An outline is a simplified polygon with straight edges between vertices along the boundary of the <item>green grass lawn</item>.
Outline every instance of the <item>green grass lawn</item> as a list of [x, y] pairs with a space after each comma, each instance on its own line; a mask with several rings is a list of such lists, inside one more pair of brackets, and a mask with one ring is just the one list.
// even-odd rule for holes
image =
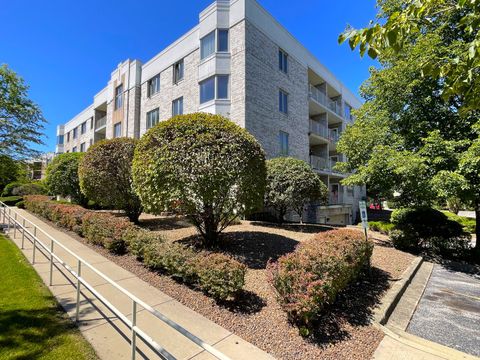
[[98, 359], [89, 344], [82, 336], [80, 332], [61, 309], [55, 299], [20, 251], [8, 238], [0, 235], [0, 359], [89, 359]]

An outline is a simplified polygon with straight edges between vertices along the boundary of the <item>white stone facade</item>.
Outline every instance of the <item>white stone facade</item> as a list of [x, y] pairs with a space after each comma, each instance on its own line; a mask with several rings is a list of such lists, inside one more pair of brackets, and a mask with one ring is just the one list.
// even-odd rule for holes
[[[107, 86], [94, 97], [93, 104], [67, 123], [57, 128], [57, 152], [86, 151], [90, 145], [100, 140], [117, 136], [141, 137], [148, 129], [147, 114], [158, 109], [158, 121], [169, 119], [173, 113], [173, 101], [182, 99], [183, 113], [206, 112], [224, 115], [256, 137], [265, 150], [268, 158], [286, 155], [298, 158], [310, 163], [330, 189], [330, 207], [313, 206], [305, 211], [304, 217], [307, 221], [347, 224], [355, 220], [358, 200], [365, 195], [365, 188], [348, 189], [338, 183], [346, 176], [331, 169], [334, 162], [342, 160], [342, 155], [336, 153], [336, 141], [348, 122], [354, 121], [346, 109], [360, 107], [360, 102], [353, 94], [283, 27], [254, 0], [218, 0], [200, 13], [198, 25], [143, 65], [139, 60], [128, 60], [120, 64], [112, 73]], [[200, 84], [208, 78], [228, 76], [228, 95], [216, 88], [214, 99], [201, 103]], [[201, 39], [214, 31], [216, 35], [213, 53], [201, 60]], [[183, 60], [183, 79], [174, 82], [175, 64]], [[228, 30], [228, 47], [220, 49], [220, 31]], [[148, 85], [158, 75], [161, 84], [151, 93]], [[285, 56], [287, 66], [281, 68], [280, 52]], [[85, 133], [81, 134], [81, 126], [87, 122]], [[77, 134], [73, 140], [74, 130]]]

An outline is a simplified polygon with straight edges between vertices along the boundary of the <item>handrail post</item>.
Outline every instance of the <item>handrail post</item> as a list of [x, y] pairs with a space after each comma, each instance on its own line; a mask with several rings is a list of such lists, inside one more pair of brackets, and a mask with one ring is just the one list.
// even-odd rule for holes
[[131, 360], [135, 360], [136, 356], [136, 332], [134, 328], [136, 327], [137, 308], [137, 304], [135, 300], [132, 300], [132, 318], [131, 347]]
[[50, 267], [49, 282], [49, 286], [52, 286], [53, 272], [53, 262], [54, 258], [53, 254], [54, 248], [54, 244], [53, 240], [51, 240], [50, 249]]
[[33, 243], [33, 249], [32, 260], [32, 264], [35, 264], [36, 247], [36, 226], [34, 226], [34, 230]]
[[14, 218], [14, 224], [13, 222], [14, 228], [14, 233], [13, 237], [15, 240], [16, 236], [17, 222], [17, 214], [15, 211]]
[[22, 234], [21, 245], [21, 249], [24, 250], [24, 246], [25, 232], [25, 219], [23, 219], [22, 226]]
[[79, 315], [80, 299], [80, 288], [81, 284], [80, 280], [81, 274], [81, 262], [82, 261], [78, 260], [77, 275], [77, 283], [76, 302], [76, 308], [75, 319], [78, 324], [79, 319]]
[[7, 229], [8, 233], [10, 231], [11, 221], [11, 210], [9, 207], [8, 212], [8, 225]]

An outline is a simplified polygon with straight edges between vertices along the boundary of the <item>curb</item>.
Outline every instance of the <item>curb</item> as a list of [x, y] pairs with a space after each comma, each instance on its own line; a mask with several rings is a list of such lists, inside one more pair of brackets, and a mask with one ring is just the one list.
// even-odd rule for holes
[[417, 272], [423, 262], [423, 257], [416, 257], [412, 262], [410, 266], [406, 269], [402, 275], [402, 279], [394, 284], [384, 297], [383, 301], [379, 308], [374, 312], [374, 321], [381, 325], [385, 325], [387, 322], [395, 307], [398, 303], [401, 297], [405, 292], [408, 286]]

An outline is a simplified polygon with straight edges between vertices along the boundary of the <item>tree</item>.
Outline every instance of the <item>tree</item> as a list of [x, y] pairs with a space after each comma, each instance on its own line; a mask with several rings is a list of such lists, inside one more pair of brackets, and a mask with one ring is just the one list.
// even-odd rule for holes
[[79, 165], [80, 188], [89, 200], [90, 199], [103, 206], [125, 211], [130, 220], [137, 223], [142, 210], [142, 206], [140, 200], [133, 190], [132, 179], [132, 170], [131, 170], [135, 147], [138, 141], [130, 138], [114, 138], [116, 139], [105, 140], [95, 144], [89, 148]]
[[88, 200], [81, 191], [80, 186], [78, 172], [79, 164], [84, 155], [83, 153], [66, 153], [57, 155], [47, 167], [45, 182], [49, 190], [52, 195], [59, 195], [63, 197], [70, 197], [72, 201], [83, 206], [88, 205]]
[[18, 164], [10, 157], [6, 155], [0, 155], [0, 189], [4, 189], [6, 185], [17, 180], [19, 169]]
[[[368, 50], [371, 56], [378, 56], [380, 68], [371, 70], [371, 77], [362, 85], [361, 92], [366, 102], [356, 113], [358, 121], [347, 128], [338, 146], [339, 151], [347, 154], [348, 161], [337, 166], [346, 172], [356, 169], [355, 173], [345, 180], [344, 184], [361, 183], [376, 187], [381, 193], [390, 195], [397, 190], [401, 195], [400, 200], [406, 205], [429, 205], [440, 199], [449, 203], [473, 204], [480, 219], [480, 185], [478, 181], [478, 162], [475, 144], [479, 142], [479, 105], [472, 95], [478, 94], [478, 58], [467, 63], [465, 52], [472, 42], [472, 31], [476, 33], [479, 29], [468, 29], [463, 26], [478, 16], [478, 2], [474, 0], [469, 2], [445, 0], [419, 0], [414, 2], [403, 0], [379, 0], [379, 22], [367, 29], [359, 30], [348, 29], [340, 38], [341, 42], [348, 38], [352, 49], [359, 45], [362, 54]], [[466, 69], [465, 65], [471, 68], [464, 74], [457, 73], [459, 68]], [[480, 247], [477, 243], [476, 250], [480, 257]], [[454, 66], [457, 61], [464, 64], [458, 67]], [[375, 133], [374, 128], [379, 124], [379, 131]], [[474, 76], [469, 81], [469, 70]], [[466, 81], [460, 86], [456, 81]]]
[[301, 160], [282, 157], [284, 158], [275, 158], [267, 161], [267, 180], [265, 196], [265, 206], [274, 208], [280, 221], [283, 221], [286, 213], [290, 208], [299, 214], [301, 223], [305, 205], [309, 202], [316, 201], [326, 202], [328, 191], [326, 186], [308, 164]]
[[480, 0], [378, 0], [380, 11], [375, 22], [372, 21], [369, 27], [359, 30], [348, 28], [339, 38], [339, 42], [349, 41], [352, 50], [358, 46], [362, 57], [366, 51], [370, 57], [375, 58], [380, 54], [391, 51], [400, 52], [406, 45], [415, 41], [422, 35], [429, 35], [432, 42], [432, 50], [416, 62], [421, 68], [422, 74], [444, 82], [444, 91], [442, 95], [447, 98], [454, 97], [460, 97], [466, 109], [480, 109], [478, 98], [480, 91]]
[[183, 213], [192, 221], [202, 236], [206, 245], [214, 245], [220, 233], [236, 218], [261, 207], [265, 188], [265, 155], [259, 143], [246, 131], [222, 116], [200, 113], [186, 115], [181, 115], [160, 123], [145, 134], [141, 139], [136, 149], [133, 164], [133, 175], [134, 187], [142, 202], [146, 211], [157, 214], [166, 210]]
[[38, 156], [39, 152], [31, 148], [32, 144], [43, 145], [42, 140], [45, 120], [39, 107], [27, 97], [28, 88], [20, 77], [5, 64], [0, 67], [0, 155], [7, 155], [15, 158], [32, 157]]

